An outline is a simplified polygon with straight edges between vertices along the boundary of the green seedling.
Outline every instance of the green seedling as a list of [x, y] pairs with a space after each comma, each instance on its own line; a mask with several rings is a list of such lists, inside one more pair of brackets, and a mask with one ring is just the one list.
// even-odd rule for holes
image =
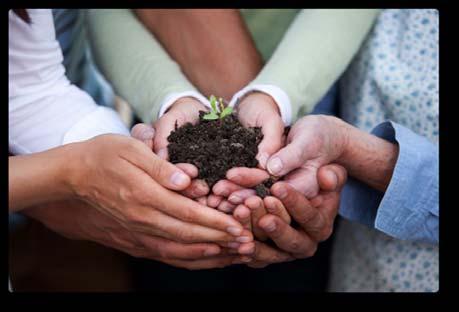
[[229, 115], [234, 111], [231, 107], [226, 107], [224, 106], [222, 98], [219, 98], [218, 102], [220, 106], [218, 110], [217, 104], [217, 100], [215, 96], [211, 95], [209, 99], [210, 101], [211, 107], [211, 111], [202, 117], [204, 118], [202, 119], [209, 120], [213, 120], [222, 119]]

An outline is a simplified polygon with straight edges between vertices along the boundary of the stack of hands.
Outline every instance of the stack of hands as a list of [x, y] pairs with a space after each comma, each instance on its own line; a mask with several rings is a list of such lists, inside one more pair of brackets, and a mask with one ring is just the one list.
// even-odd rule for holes
[[[239, 238], [227, 244], [222, 252], [226, 257], [214, 264], [245, 263], [251, 267], [263, 267], [272, 263], [278, 263], [313, 256], [316, 250], [318, 243], [328, 238], [332, 233], [334, 220], [337, 214], [340, 191], [346, 180], [346, 170], [341, 166], [331, 163], [341, 155], [343, 141], [339, 142], [337, 128], [324, 129], [331, 120], [324, 124], [325, 116], [309, 116], [302, 119], [293, 126], [286, 138], [284, 134], [284, 125], [277, 105], [270, 96], [259, 92], [254, 92], [245, 97], [237, 107], [239, 121], [246, 127], [261, 127], [264, 137], [258, 148], [259, 168], [234, 168], [228, 171], [225, 179], [216, 183], [211, 190], [203, 180], [194, 179], [197, 174], [197, 169], [189, 170], [190, 186], [181, 193], [197, 201], [201, 204], [231, 215], [241, 224], [248, 235], [246, 240]], [[188, 122], [194, 123], [198, 121], [199, 110], [209, 110], [198, 101], [192, 98], [181, 98], [154, 124], [154, 138], [151, 143], [154, 151], [163, 159], [167, 159], [167, 137], [174, 128], [176, 123], [180, 126]], [[282, 178], [271, 187], [271, 195], [263, 199], [257, 196], [252, 188], [271, 176]], [[148, 125], [140, 124], [133, 128], [132, 135], [141, 139], [142, 131], [148, 132]], [[275, 244], [265, 243], [270, 238]], [[291, 225], [294, 220], [297, 226]]]
[[[27, 209], [25, 213], [41, 221], [50, 228], [70, 238], [92, 240], [135, 256], [157, 260], [174, 266], [191, 269], [214, 268], [243, 263], [258, 268], [268, 265], [313, 256], [319, 243], [331, 235], [339, 204], [340, 191], [346, 180], [346, 169], [334, 163], [344, 151], [346, 132], [338, 118], [323, 116], [307, 116], [299, 120], [284, 137], [284, 126], [276, 104], [268, 95], [254, 92], [245, 97], [237, 107], [240, 122], [246, 127], [261, 126], [264, 137], [259, 146], [259, 168], [234, 168], [228, 171], [225, 179], [216, 183], [211, 190], [204, 181], [196, 179], [199, 170], [191, 164], [172, 164], [167, 161], [167, 137], [174, 128], [176, 121], [179, 126], [189, 122], [196, 123], [200, 110], [208, 109], [194, 98], [181, 98], [154, 125], [138, 124], [130, 132], [135, 139], [116, 135], [103, 135], [84, 142], [67, 145], [81, 162], [68, 164], [68, 178], [63, 184], [71, 190], [76, 200]], [[272, 195], [261, 199], [251, 188], [271, 176], [280, 177], [270, 190]], [[60, 210], [62, 205], [67, 205], [69, 209]]]

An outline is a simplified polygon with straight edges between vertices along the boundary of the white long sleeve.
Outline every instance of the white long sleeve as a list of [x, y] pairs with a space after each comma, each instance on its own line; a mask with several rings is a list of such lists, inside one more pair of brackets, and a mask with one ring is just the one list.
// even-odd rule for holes
[[56, 40], [51, 10], [47, 9], [27, 10], [31, 19], [31, 25], [23, 21], [10, 10], [9, 15], [9, 151], [14, 154], [24, 154], [42, 151], [64, 144], [88, 139], [95, 136], [106, 133], [112, 133], [128, 135], [129, 131], [118, 116], [115, 111], [97, 105], [90, 96], [70, 83], [65, 75], [65, 70], [62, 64], [63, 58], [59, 44]]

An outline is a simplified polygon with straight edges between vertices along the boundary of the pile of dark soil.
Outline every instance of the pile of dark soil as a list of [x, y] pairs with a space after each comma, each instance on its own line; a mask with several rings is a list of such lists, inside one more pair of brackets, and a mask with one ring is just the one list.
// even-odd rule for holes
[[[205, 120], [202, 118], [206, 113], [201, 110], [199, 122], [195, 125], [188, 123], [172, 131], [168, 138], [169, 143], [168, 148], [169, 158], [172, 163], [190, 163], [196, 166], [199, 170], [199, 174], [198, 178], [206, 181], [210, 188], [219, 180], [224, 179], [228, 170], [235, 167], [247, 167], [252, 168], [257, 166], [258, 162], [255, 157], [258, 151], [258, 145], [263, 137], [260, 127], [246, 128], [241, 125], [234, 114], [218, 120]], [[266, 186], [267, 180], [263, 183], [256, 187], [257, 193], [265, 196], [270, 193]]]

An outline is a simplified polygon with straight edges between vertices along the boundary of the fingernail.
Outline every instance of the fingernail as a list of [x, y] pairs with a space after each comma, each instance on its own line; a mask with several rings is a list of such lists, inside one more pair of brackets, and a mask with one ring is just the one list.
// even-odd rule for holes
[[242, 202], [242, 200], [239, 196], [233, 195], [232, 195], [227, 199], [231, 202], [235, 204], [238, 204]]
[[171, 183], [179, 187], [181, 187], [185, 185], [189, 180], [188, 176], [180, 172], [176, 171], [171, 177]]
[[233, 180], [233, 179], [237, 180], [238, 177], [239, 179], [239, 175], [231, 172], [231, 171], [227, 173], [227, 177], [229, 180]]
[[283, 199], [287, 197], [288, 193], [285, 187], [281, 187], [277, 190], [276, 194], [279, 199]]
[[235, 249], [239, 247], [240, 245], [240, 243], [236, 242], [230, 242], [227, 244], [229, 248], [231, 248]]
[[167, 148], [164, 148], [160, 149], [157, 153], [158, 157], [162, 159], [167, 159], [167, 157], [168, 153]]
[[237, 227], [232, 227], [232, 226], [227, 228], [227, 232], [231, 234], [231, 235], [238, 236], [242, 233], [243, 230], [242, 229]]
[[272, 232], [276, 230], [276, 226], [275, 222], [272, 222], [268, 223], [265, 227], [264, 225], [263, 229], [268, 232]]
[[255, 247], [253, 244], [251, 247], [243, 252], [240, 253], [243, 254], [247, 254], [245, 255], [251, 254], [255, 251]]
[[238, 242], [243, 243], [247, 243], [252, 241], [252, 238], [247, 236], [239, 236], [241, 237], [237, 237], [236, 240]]
[[142, 132], [140, 136], [142, 141], [147, 141], [152, 139], [153, 137], [154, 139], [155, 132], [153, 128], [149, 127], [145, 127], [145, 128]]
[[246, 256], [242, 256], [241, 258], [240, 256], [240, 260], [245, 263], [251, 262], [252, 260], [252, 258]]
[[220, 249], [218, 248], [209, 248], [204, 251], [204, 256], [214, 256], [219, 254], [220, 253]]
[[266, 169], [267, 162], [269, 158], [269, 155], [266, 153], [261, 153], [258, 158], [259, 163], [262, 168], [265, 169]]
[[275, 175], [279, 173], [282, 169], [283, 168], [283, 164], [280, 158], [276, 157], [274, 158], [268, 162], [267, 167], [268, 171], [272, 174]]
[[338, 183], [338, 178], [334, 171], [332, 170], [327, 170], [327, 174], [332, 181], [333, 181], [333, 185], [334, 185], [336, 189], [336, 187]]

